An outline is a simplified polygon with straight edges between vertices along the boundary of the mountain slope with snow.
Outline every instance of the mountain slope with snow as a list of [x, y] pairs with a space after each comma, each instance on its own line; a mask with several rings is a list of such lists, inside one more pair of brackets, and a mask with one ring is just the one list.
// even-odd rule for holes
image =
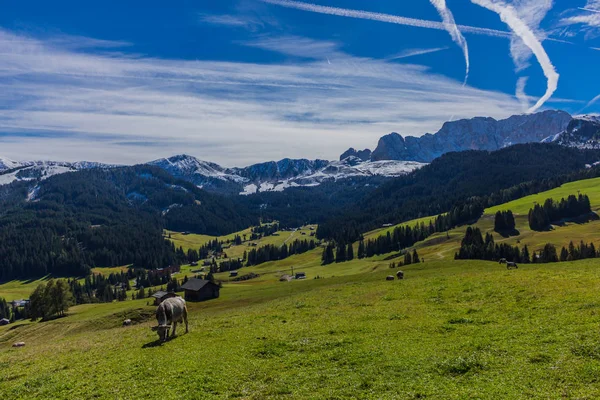
[[55, 175], [87, 169], [98, 168], [105, 168], [116, 167], [112, 165], [92, 162], [72, 162], [38, 161], [17, 162], [4, 158], [0, 157], [0, 185], [5, 185], [17, 181], [29, 181], [44, 180]]
[[333, 181], [358, 177], [380, 176], [387, 177], [395, 177], [411, 172], [425, 164], [414, 162], [395, 161], [365, 162], [357, 157], [351, 156], [341, 161], [334, 161], [298, 159], [286, 159], [252, 165], [244, 168], [224, 168], [216, 164], [203, 161], [187, 155], [178, 155], [165, 159], [158, 160], [148, 163], [160, 167], [176, 177], [193, 183], [208, 190], [220, 192], [237, 193], [246, 195], [259, 192], [274, 191], [282, 191], [290, 187], [315, 186], [327, 181]]
[[550, 136], [543, 141], [548, 142], [553, 142], [564, 146], [591, 149], [600, 149], [600, 118], [597, 116], [592, 116], [584, 115], [575, 117], [564, 131], [556, 135]]

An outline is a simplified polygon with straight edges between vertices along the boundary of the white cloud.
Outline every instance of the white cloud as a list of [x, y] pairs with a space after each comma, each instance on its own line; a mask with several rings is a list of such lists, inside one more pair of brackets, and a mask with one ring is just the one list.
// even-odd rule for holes
[[[547, 89], [544, 95], [529, 110], [529, 112], [536, 112], [545, 102], [549, 100], [558, 87], [559, 74], [556, 71], [541, 42], [536, 36], [534, 32], [520, 16], [518, 11], [511, 5], [499, 0], [471, 0], [471, 2], [497, 13], [503, 22], [507, 24], [513, 32], [531, 51], [535, 56], [539, 63], [547, 80]], [[515, 62], [523, 61], [517, 56]], [[516, 55], [513, 49], [513, 57]]]
[[596, 37], [600, 36], [600, 0], [588, 0], [585, 6], [567, 12], [565, 17], [561, 19], [560, 24], [561, 26], [565, 26], [569, 28], [572, 35], [583, 33], [586, 39], [596, 38]]
[[528, 80], [528, 77], [520, 77], [517, 82], [516, 89], [515, 97], [518, 99], [522, 107], [523, 112], [525, 112], [530, 108], [530, 104], [529, 97], [526, 95], [525, 90], [526, 85]]
[[395, 60], [413, 57], [421, 55], [429, 54], [437, 52], [444, 51], [449, 49], [449, 47], [441, 47], [437, 48], [413, 49], [408, 49], [396, 54], [390, 56], [385, 58], [387, 60]]
[[[262, 2], [275, 5], [316, 13], [352, 18], [363, 19], [383, 22], [408, 26], [446, 31], [448, 29], [446, 24], [435, 21], [411, 18], [380, 13], [326, 6], [290, 0], [261, 0]], [[482, 35], [498, 37], [510, 37], [511, 33], [492, 29], [460, 25], [456, 25], [457, 29], [463, 32]]]
[[[266, 64], [172, 60], [73, 50], [0, 30], [0, 154], [16, 159], [39, 158], [69, 160], [88, 160], [123, 163], [140, 162], [184, 152], [227, 165], [240, 165], [284, 157], [335, 158], [348, 147], [373, 147], [381, 135], [395, 131], [407, 136], [437, 131], [451, 114], [463, 118], [480, 115], [504, 117], [520, 111], [519, 105], [513, 96], [462, 86], [460, 82], [433, 73], [425, 67], [357, 57], [345, 54], [335, 42], [321, 42], [295, 37], [272, 40], [260, 39], [250, 44], [276, 51], [310, 57], [298, 63]], [[318, 57], [331, 53], [336, 56], [331, 65]], [[307, 54], [301, 52], [307, 48], [312, 50]]]
[[466, 70], [465, 75], [464, 84], [466, 84], [468, 79], [470, 66], [468, 45], [464, 37], [457, 26], [453, 15], [449, 8], [448, 8], [445, 0], [430, 0], [442, 18], [447, 30], [455, 43], [457, 43], [461, 48], [464, 54]]

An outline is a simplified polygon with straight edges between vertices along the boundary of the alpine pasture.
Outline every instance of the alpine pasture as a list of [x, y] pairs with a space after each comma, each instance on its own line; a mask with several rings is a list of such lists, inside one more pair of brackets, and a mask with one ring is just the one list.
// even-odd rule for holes
[[[393, 254], [325, 266], [320, 266], [321, 249], [240, 270], [240, 274], [255, 272], [260, 277], [239, 283], [230, 281], [227, 272], [214, 275], [223, 282], [220, 298], [202, 303], [189, 303], [190, 331], [162, 344], [156, 342], [154, 309], [146, 299], [71, 307], [67, 317], [45, 322], [21, 322], [0, 328], [0, 398], [15, 399], [129, 398], [264, 399], [425, 398], [448, 399], [479, 398], [600, 398], [600, 299], [600, 258], [551, 264], [529, 264], [510, 271], [495, 262], [453, 260], [465, 230], [465, 226], [432, 236], [415, 246], [425, 262], [402, 267], [405, 280], [385, 281], [386, 276], [397, 273], [388, 264], [399, 259]], [[528, 244], [532, 253], [549, 241], [559, 248], [572, 241], [597, 239], [599, 222], [565, 223], [547, 232], [532, 232], [527, 225], [527, 209], [549, 197], [560, 199], [578, 190], [591, 196], [593, 210], [600, 208], [597, 183], [592, 180], [569, 184], [557, 189], [487, 210], [477, 224], [486, 233], [493, 229], [493, 214], [498, 210], [513, 210], [520, 235], [504, 238], [494, 233], [497, 242]], [[279, 283], [279, 276], [293, 269], [306, 273], [308, 279]], [[0, 296], [7, 296], [19, 283], [11, 282], [0, 285]], [[193, 235], [172, 236], [178, 246]], [[121, 327], [125, 318], [132, 318], [133, 326]], [[26, 347], [11, 348], [16, 341], [25, 341]], [[285, 240], [285, 232], [269, 240]], [[235, 252], [242, 252], [248, 244], [242, 244]]]

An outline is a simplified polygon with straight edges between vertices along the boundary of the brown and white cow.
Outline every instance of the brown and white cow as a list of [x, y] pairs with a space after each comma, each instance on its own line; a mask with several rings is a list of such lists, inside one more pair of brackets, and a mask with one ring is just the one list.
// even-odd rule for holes
[[152, 327], [152, 331], [157, 331], [160, 340], [166, 341], [169, 336], [169, 332], [172, 323], [172, 330], [171, 337], [175, 336], [177, 323], [182, 321], [186, 326], [186, 333], [189, 332], [188, 328], [187, 307], [184, 299], [180, 297], [173, 297], [165, 300], [159, 305], [156, 311], [156, 317], [158, 322], [158, 326]]

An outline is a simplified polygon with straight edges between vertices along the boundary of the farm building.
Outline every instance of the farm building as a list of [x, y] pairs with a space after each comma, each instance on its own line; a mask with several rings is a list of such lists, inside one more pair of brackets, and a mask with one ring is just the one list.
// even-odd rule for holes
[[303, 272], [297, 272], [295, 275], [295, 279], [306, 279], [306, 274]]
[[210, 281], [196, 278], [190, 278], [186, 283], [181, 286], [185, 291], [185, 301], [200, 301], [207, 300], [219, 297], [219, 293], [220, 287], [216, 284]]
[[11, 322], [7, 319], [5, 318], [1, 318], [3, 319], [0, 319], [0, 326], [8, 325]]
[[172, 275], [172, 274], [180, 272], [181, 267], [179, 266], [181, 265], [170, 265], [170, 266], [156, 270], [156, 273], [160, 276], [165, 276]]
[[230, 271], [230, 277], [234, 277], [238, 276], [238, 271]]
[[194, 261], [190, 263], [190, 266], [198, 266], [198, 263]]
[[157, 291], [156, 293], [152, 294], [152, 296], [155, 300], [154, 301], [154, 305], [158, 305], [168, 298], [176, 297], [177, 295], [174, 293], [167, 292], [163, 291]]

